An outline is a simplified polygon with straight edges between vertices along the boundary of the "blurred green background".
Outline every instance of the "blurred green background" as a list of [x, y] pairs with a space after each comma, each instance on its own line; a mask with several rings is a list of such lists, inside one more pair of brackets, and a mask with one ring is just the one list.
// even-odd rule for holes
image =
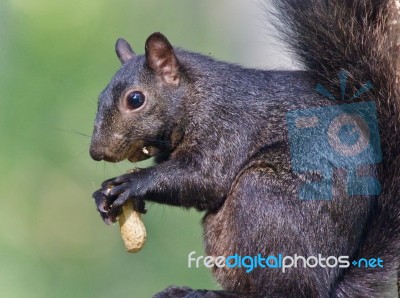
[[107, 226], [102, 224], [90, 195], [105, 179], [119, 175], [133, 165], [126, 163], [116, 164], [96, 163], [89, 158], [88, 149], [97, 102], [97, 96], [120, 66], [113, 50], [117, 37], [124, 37], [130, 41], [136, 52], [143, 53], [144, 40], [152, 32], [161, 31], [175, 44], [222, 59], [252, 66], [276, 66], [276, 53], [255, 57], [265, 43], [264, 38], [248, 32], [261, 32], [261, 23], [254, 25], [259, 6], [248, 1], [213, 1], [177, 0], [165, 1], [101, 0], [95, 1], [61, 0], [0, 0], [0, 128], [1, 142], [0, 167], [1, 204], [0, 229], [0, 296], [6, 297], [148, 297], [172, 284], [185, 285], [195, 288], [219, 288], [205, 268], [187, 269], [187, 255], [191, 250], [203, 255], [201, 221], [201, 214], [159, 205], [148, 205], [149, 212], [144, 218], [148, 233], [148, 240], [144, 249], [138, 254], [125, 253], [117, 225]]

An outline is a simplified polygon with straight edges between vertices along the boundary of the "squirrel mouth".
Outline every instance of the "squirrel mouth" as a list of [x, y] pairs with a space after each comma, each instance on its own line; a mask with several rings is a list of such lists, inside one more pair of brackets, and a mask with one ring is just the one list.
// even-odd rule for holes
[[157, 154], [158, 150], [157, 148], [149, 146], [145, 146], [142, 144], [139, 146], [137, 145], [132, 148], [127, 157], [128, 161], [133, 162], [138, 162], [149, 158]]
[[150, 156], [145, 153], [145, 147], [141, 148], [143, 149], [133, 151], [127, 158], [130, 162], [136, 162], [144, 160], [150, 157]]

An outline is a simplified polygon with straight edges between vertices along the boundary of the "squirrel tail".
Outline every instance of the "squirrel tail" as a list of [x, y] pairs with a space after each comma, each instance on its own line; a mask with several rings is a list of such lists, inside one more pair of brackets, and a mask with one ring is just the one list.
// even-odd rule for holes
[[[276, 25], [284, 42], [288, 44], [293, 54], [317, 82], [322, 84], [332, 94], [350, 98], [370, 80], [373, 88], [363, 94], [362, 98], [374, 99], [377, 108], [383, 160], [379, 170], [382, 193], [376, 201], [370, 221], [366, 231], [365, 238], [358, 255], [365, 258], [381, 258], [384, 262], [384, 269], [349, 267], [342, 279], [336, 286], [334, 297], [373, 297], [385, 290], [382, 287], [395, 277], [396, 272], [399, 268], [400, 248], [400, 91], [398, 79], [400, 39], [400, 2], [395, 0], [270, 0], [274, 7], [273, 13], [277, 20]], [[342, 89], [337, 73], [343, 70], [347, 71], [348, 78], [346, 90]]]

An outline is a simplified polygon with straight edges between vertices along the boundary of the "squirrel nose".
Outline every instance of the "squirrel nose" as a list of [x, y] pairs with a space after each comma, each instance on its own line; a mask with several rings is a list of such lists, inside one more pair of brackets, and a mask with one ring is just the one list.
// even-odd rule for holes
[[96, 161], [100, 161], [104, 159], [104, 151], [100, 148], [97, 146], [95, 146], [91, 145], [90, 150], [90, 152], [89, 152], [92, 159]]

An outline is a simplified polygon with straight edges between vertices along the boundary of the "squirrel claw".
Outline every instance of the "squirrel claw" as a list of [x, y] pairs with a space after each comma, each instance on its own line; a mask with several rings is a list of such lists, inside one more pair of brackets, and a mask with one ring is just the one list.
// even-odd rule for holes
[[97, 210], [102, 213], [107, 213], [109, 210], [109, 208], [107, 204], [107, 196], [103, 193], [101, 189], [93, 193], [92, 197], [95, 199], [95, 203], [97, 207]]
[[[93, 193], [92, 197], [95, 199], [95, 203], [102, 219], [108, 225], [117, 221], [118, 216], [120, 213], [122, 207], [128, 199], [133, 200], [133, 208], [138, 212], [144, 214], [147, 212], [145, 208], [145, 202], [141, 199], [135, 198], [131, 188], [129, 184], [125, 182], [125, 183], [117, 185], [113, 182], [117, 179], [115, 178], [104, 181], [102, 184], [102, 188]], [[110, 187], [111, 185], [116, 185]]]
[[123, 184], [115, 188], [115, 190], [111, 195], [111, 191], [110, 190], [110, 195], [115, 197], [116, 195], [117, 197], [113, 202], [110, 207], [110, 211], [114, 212], [118, 212], [125, 203], [129, 199], [133, 200], [133, 206], [134, 210], [140, 213], [146, 213], [144, 200], [136, 198], [135, 198], [128, 184]]

